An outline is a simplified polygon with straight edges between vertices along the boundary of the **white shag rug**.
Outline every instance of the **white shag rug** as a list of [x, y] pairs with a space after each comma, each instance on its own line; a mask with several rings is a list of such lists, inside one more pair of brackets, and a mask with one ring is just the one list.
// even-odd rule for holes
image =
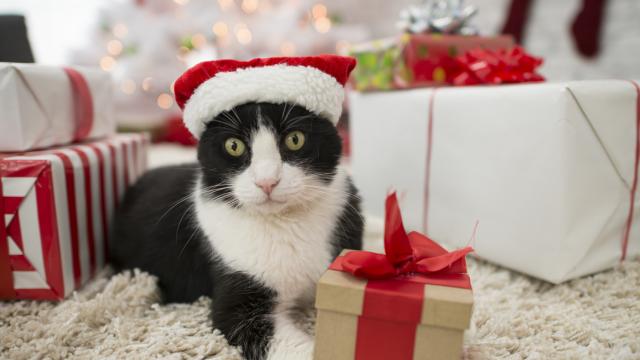
[[[469, 261], [475, 297], [475, 306], [471, 328], [466, 334], [464, 355], [466, 359], [551, 359], [640, 359], [640, 259], [630, 260], [617, 269], [555, 286], [473, 259]], [[70, 358], [87, 359], [113, 358], [118, 359], [241, 359], [239, 352], [228, 344], [219, 331], [212, 331], [208, 315], [210, 300], [204, 297], [192, 304], [158, 305], [155, 278], [145, 273], [122, 273], [109, 278], [106, 272], [80, 291], [61, 303], [22, 301], [0, 303], [0, 359], [66, 359]]]
[[[470, 258], [469, 263], [474, 292], [475, 305], [471, 328], [466, 332], [464, 358], [469, 359], [552, 359], [640, 359], [640, 259], [631, 260], [616, 269], [555, 286]], [[210, 299], [204, 297], [192, 304], [159, 305], [155, 278], [144, 273], [123, 273], [111, 277], [107, 270], [81, 290], [61, 303], [28, 301], [0, 302], [0, 359], [226, 359], [242, 359], [237, 349], [230, 347], [219, 331], [213, 331], [209, 316]], [[188, 161], [196, 158], [193, 149], [157, 144], [150, 153], [150, 167]], [[371, 222], [366, 241], [369, 249], [380, 251], [382, 247], [380, 236], [381, 223]], [[312, 316], [303, 325], [312, 328]]]

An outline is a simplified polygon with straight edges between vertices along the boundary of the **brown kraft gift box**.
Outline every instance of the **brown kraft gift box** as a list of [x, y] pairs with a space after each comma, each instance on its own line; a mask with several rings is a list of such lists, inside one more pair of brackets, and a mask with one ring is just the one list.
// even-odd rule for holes
[[[385, 243], [386, 255], [367, 252], [346, 250], [338, 257], [319, 281], [317, 289], [316, 306], [317, 310], [315, 360], [377, 359], [459, 359], [462, 351], [464, 330], [468, 328], [472, 314], [473, 296], [464, 257], [471, 247], [449, 252], [425, 236], [415, 232], [406, 235], [402, 226], [394, 193], [387, 200], [387, 220], [385, 232]], [[389, 216], [390, 212], [399, 216]]]

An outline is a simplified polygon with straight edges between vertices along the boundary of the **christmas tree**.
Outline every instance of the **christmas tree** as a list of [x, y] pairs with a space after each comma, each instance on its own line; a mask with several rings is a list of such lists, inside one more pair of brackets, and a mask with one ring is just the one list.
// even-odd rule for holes
[[159, 128], [180, 113], [173, 100], [172, 87], [174, 80], [189, 67], [201, 61], [222, 58], [248, 59], [253, 57], [305, 55], [321, 53], [335, 53], [350, 43], [366, 39], [370, 35], [363, 26], [345, 24], [338, 12], [332, 12], [329, 4], [306, 0], [138, 0], [112, 4], [101, 11], [97, 31], [91, 35], [89, 45], [74, 52], [71, 61], [82, 65], [99, 66], [105, 71], [112, 73], [116, 85], [114, 100], [116, 104], [116, 115], [121, 126], [131, 128]]

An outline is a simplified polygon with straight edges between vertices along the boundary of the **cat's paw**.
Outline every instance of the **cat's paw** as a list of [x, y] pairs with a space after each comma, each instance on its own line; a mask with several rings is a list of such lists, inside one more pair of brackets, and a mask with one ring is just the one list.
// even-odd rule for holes
[[313, 357], [314, 343], [312, 339], [302, 342], [279, 342], [273, 343], [270, 347], [267, 358], [269, 360], [311, 360]]

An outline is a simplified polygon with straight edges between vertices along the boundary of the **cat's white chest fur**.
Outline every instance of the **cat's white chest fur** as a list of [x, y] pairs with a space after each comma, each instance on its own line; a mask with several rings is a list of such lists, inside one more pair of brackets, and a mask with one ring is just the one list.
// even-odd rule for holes
[[331, 262], [332, 235], [347, 200], [347, 177], [344, 169], [340, 168], [328, 189], [327, 194], [305, 208], [279, 215], [269, 215], [249, 213], [241, 209], [235, 209], [224, 203], [213, 201], [203, 201], [196, 186], [195, 200], [197, 217], [214, 250], [226, 265], [237, 271], [243, 271], [277, 292], [279, 302], [290, 303], [301, 297], [313, 296], [314, 285]]

